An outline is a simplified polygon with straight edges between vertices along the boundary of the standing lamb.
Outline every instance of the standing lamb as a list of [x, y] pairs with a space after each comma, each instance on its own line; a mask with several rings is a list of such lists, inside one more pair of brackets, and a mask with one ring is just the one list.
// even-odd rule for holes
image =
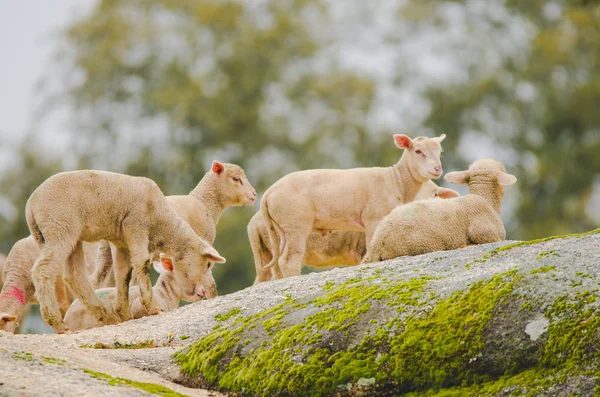
[[280, 179], [265, 192], [261, 201], [261, 212], [266, 224], [273, 253], [273, 260], [265, 267], [266, 271], [278, 263], [284, 277], [299, 275], [308, 237], [313, 231], [322, 232], [333, 230], [345, 230], [364, 231], [369, 242], [379, 222], [393, 209], [399, 204], [412, 201], [424, 183], [433, 178], [438, 178], [442, 173], [442, 166], [440, 162], [441, 144], [446, 135], [434, 138], [417, 137], [414, 140], [405, 135], [394, 135], [394, 140], [397, 147], [405, 150], [398, 163], [392, 167], [382, 168], [377, 167], [342, 170], [327, 170], [323, 169], [294, 172]]
[[363, 262], [365, 263], [389, 259], [407, 255], [417, 255], [435, 251], [456, 249], [471, 244], [481, 244], [501, 241], [505, 239], [505, 229], [500, 217], [500, 209], [505, 187], [516, 183], [516, 177], [507, 173], [503, 163], [490, 159], [482, 159], [474, 162], [467, 171], [453, 172], [446, 174], [445, 179], [456, 184], [469, 184], [469, 194], [456, 199], [420, 201], [399, 206], [380, 223], [370, 244]]
[[[213, 161], [211, 168], [192, 191], [187, 195], [174, 195], [166, 197], [167, 202], [175, 211], [193, 230], [198, 236], [213, 244], [216, 236], [216, 226], [224, 210], [231, 206], [238, 206], [251, 205], [256, 201], [257, 193], [248, 180], [243, 169], [238, 165]], [[111, 274], [112, 258], [110, 246], [107, 242], [103, 242], [99, 250], [98, 264], [92, 279], [96, 285], [106, 284], [103, 280]], [[217, 296], [216, 284], [210, 271], [205, 276], [203, 285], [206, 291], [206, 297], [211, 298]], [[159, 260], [158, 255], [153, 260]]]
[[[305, 254], [302, 263], [313, 267], [322, 268], [337, 266], [354, 266], [359, 264], [366, 252], [365, 233], [356, 231], [333, 231], [324, 235], [320, 233], [311, 233], [307, 241]], [[267, 228], [260, 212], [257, 212], [251, 219], [248, 225], [248, 234], [254, 257], [257, 276], [254, 283], [284, 278], [277, 263], [269, 270], [264, 270], [264, 266], [272, 260], [271, 248]], [[458, 197], [459, 193], [452, 189], [439, 187], [433, 181], [428, 181], [422, 185], [414, 200], [438, 198], [449, 198]]]
[[[31, 235], [16, 242], [11, 249], [5, 263], [3, 274], [4, 284], [0, 298], [0, 329], [9, 332], [15, 332], [23, 317], [27, 305], [38, 303], [34, 296], [35, 290], [31, 274], [34, 263], [41, 251]], [[55, 278], [56, 298], [63, 315], [74, 300], [64, 284], [60, 274]], [[95, 244], [84, 243], [86, 267], [90, 273], [93, 268], [93, 254], [96, 249]]]
[[[26, 216], [29, 228], [41, 251], [32, 271], [32, 275], [42, 315], [47, 324], [61, 333], [67, 331], [55, 298], [53, 279], [62, 269], [65, 281], [73, 293], [100, 322], [107, 323], [117, 323], [131, 318], [128, 297], [129, 282], [134, 271], [140, 287], [141, 300], [148, 313], [152, 315], [160, 313], [160, 309], [152, 299], [152, 289], [149, 265], [154, 253], [163, 252], [174, 261], [174, 277], [188, 295], [204, 294], [202, 282], [212, 262], [221, 262], [225, 261], [212, 246], [196, 235], [168, 204], [159, 187], [149, 179], [102, 171], [83, 170], [59, 173], [49, 178], [32, 193], [26, 205]], [[116, 283], [116, 294], [115, 311], [104, 306], [95, 294], [85, 274], [82, 245], [83, 241], [93, 242], [102, 240], [110, 241], [116, 247], [114, 272]]]
[[[198, 295], [188, 296], [176, 281], [173, 275], [173, 264], [170, 259], [161, 254], [160, 257], [160, 262], [154, 262], [154, 267], [159, 274], [159, 276], [153, 288], [153, 300], [161, 309], [164, 312], [172, 311], [179, 307], [180, 300], [191, 302], [196, 302], [202, 299], [203, 295]], [[72, 331], [87, 329], [102, 326], [79, 300], [75, 300], [65, 315], [64, 321], [67, 327]], [[134, 319], [149, 316], [141, 302], [139, 286], [132, 286], [129, 291], [129, 296], [130, 308]], [[102, 288], [95, 291], [96, 295], [106, 306], [111, 306], [115, 299], [115, 288]]]

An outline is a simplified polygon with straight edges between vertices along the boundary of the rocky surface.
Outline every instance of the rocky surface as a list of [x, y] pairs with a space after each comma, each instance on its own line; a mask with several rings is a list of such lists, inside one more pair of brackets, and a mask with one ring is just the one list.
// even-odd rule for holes
[[505, 242], [405, 258], [265, 283], [225, 296], [189, 305], [169, 313], [69, 335], [12, 335], [3, 333], [0, 337], [0, 395], [149, 395], [220, 395], [211, 389], [248, 395], [397, 395], [406, 391], [418, 395], [538, 395], [542, 396], [591, 395], [600, 390], [600, 298], [600, 229], [583, 235], [552, 238], [531, 242]]

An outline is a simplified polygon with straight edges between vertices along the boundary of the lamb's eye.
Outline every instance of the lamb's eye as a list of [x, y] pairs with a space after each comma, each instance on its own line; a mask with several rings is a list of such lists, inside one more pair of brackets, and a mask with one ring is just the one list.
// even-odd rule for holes
[[416, 151], [415, 149], [415, 153], [420, 155], [424, 157], [425, 158], [426, 156], [422, 151], [417, 149]]
[[213, 264], [212, 262], [208, 262], [207, 265], [207, 270], [210, 270]]
[[233, 177], [232, 179], [236, 182], [240, 182], [240, 178], [238, 177]]

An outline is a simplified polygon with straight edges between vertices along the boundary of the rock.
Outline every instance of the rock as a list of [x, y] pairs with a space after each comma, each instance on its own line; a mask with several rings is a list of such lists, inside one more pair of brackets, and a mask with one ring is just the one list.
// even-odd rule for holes
[[142, 383], [153, 383], [185, 395], [209, 395], [205, 389], [259, 396], [376, 395], [384, 396], [412, 392], [416, 395], [488, 395], [501, 396], [528, 394], [539, 396], [591, 395], [600, 388], [600, 299], [600, 229], [580, 235], [562, 236], [528, 242], [505, 242], [339, 269], [262, 284], [225, 296], [189, 305], [169, 313], [69, 335], [2, 335], [1, 340], [0, 393], [40, 394], [45, 386], [59, 394], [62, 389], [91, 395], [97, 386], [121, 395], [157, 391]]

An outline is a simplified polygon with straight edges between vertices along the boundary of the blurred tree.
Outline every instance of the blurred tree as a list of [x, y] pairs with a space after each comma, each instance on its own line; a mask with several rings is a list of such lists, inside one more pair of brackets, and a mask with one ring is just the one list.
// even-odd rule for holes
[[0, 244], [1, 251], [7, 254], [15, 241], [30, 235], [25, 216], [25, 205], [29, 196], [44, 180], [62, 169], [62, 163], [51, 156], [41, 156], [39, 150], [34, 146], [32, 138], [28, 138], [15, 149], [19, 154], [19, 161], [12, 164], [10, 169], [3, 173], [0, 179], [0, 186], [2, 186], [2, 194], [14, 207], [14, 217], [7, 218], [3, 216], [0, 225]]
[[[398, 29], [391, 35], [370, 35], [381, 26], [366, 26], [375, 50], [399, 51], [398, 60], [390, 56], [390, 65], [377, 65], [386, 77], [381, 80], [325, 57], [336, 50], [341, 30], [327, 21], [347, 16], [334, 0], [297, 0], [244, 2], [240, 0], [129, 0], [100, 0], [91, 12], [65, 29], [56, 62], [61, 89], [44, 93], [49, 113], [62, 105], [71, 109], [71, 153], [77, 158], [76, 168], [101, 168], [154, 178], [166, 194], [188, 193], [206, 172], [212, 159], [234, 162], [244, 167], [259, 193], [284, 174], [298, 169], [391, 165], [401, 156], [384, 127], [375, 130], [372, 110], [384, 102], [388, 112], [404, 106], [404, 113], [419, 112], [407, 123], [425, 117], [424, 127], [428, 134], [446, 133], [444, 165], [446, 170], [464, 168], [466, 158], [477, 157], [479, 153], [461, 153], [474, 136], [491, 137], [501, 153], [512, 161], [507, 166], [519, 179], [520, 196], [514, 222], [508, 223], [511, 238], [527, 238], [594, 228], [586, 208], [598, 170], [600, 75], [597, 71], [600, 47], [598, 1], [522, 2], [397, 2]], [[219, 223], [215, 246], [229, 261], [214, 270], [220, 293], [229, 293], [251, 284], [255, 273], [246, 233], [246, 222], [258, 208], [228, 209]], [[44, 159], [24, 144], [23, 161], [0, 181], [7, 198], [21, 215], [27, 197], [43, 179], [62, 168], [62, 163]], [[23, 215], [0, 226], [0, 236], [6, 245], [27, 233]], [[496, 40], [515, 27], [532, 33], [529, 45], [515, 46], [513, 41]], [[435, 65], [435, 52], [446, 51], [456, 61]], [[442, 75], [432, 82], [419, 72], [426, 67]], [[422, 59], [402, 58], [416, 48], [425, 54]], [[346, 6], [374, 11], [359, 0]], [[388, 90], [408, 86], [406, 97]], [[428, 86], [427, 102], [417, 96]], [[446, 80], [458, 73], [460, 85]], [[416, 133], [399, 126], [395, 132]], [[373, 11], [368, 20], [378, 21]]]
[[444, 129], [453, 135], [468, 138], [470, 132], [493, 137], [498, 147], [510, 149], [506, 157], [515, 160], [507, 165], [519, 178], [520, 197], [514, 221], [511, 225], [513, 238], [527, 239], [572, 232], [585, 231], [597, 227], [590, 216], [589, 200], [600, 171], [600, 65], [597, 61], [600, 57], [600, 2], [575, 1], [551, 2], [540, 1], [526, 2], [513, 1], [508, 4], [514, 11], [528, 18], [538, 29], [527, 53], [516, 59], [508, 60], [494, 75], [445, 90], [432, 90], [429, 95], [433, 108], [425, 124], [435, 129]]
[[[72, 148], [80, 157], [79, 168], [89, 167], [109, 169], [153, 178], [167, 195], [189, 192], [204, 175], [212, 158], [238, 163], [246, 169], [254, 186], [261, 192], [284, 173], [300, 168], [352, 166], [361, 163], [375, 164], [392, 152], [396, 160], [399, 153], [391, 148], [381, 151], [381, 143], [369, 138], [365, 123], [373, 93], [373, 83], [367, 79], [342, 71], [313, 72], [306, 64], [318, 49], [319, 44], [305, 25], [307, 13], [324, 15], [325, 10], [319, 0], [272, 1], [254, 4], [237, 1], [202, 0], [193, 2], [161, 0], [123, 2], [103, 0], [83, 19], [77, 21], [65, 31], [66, 41], [56, 57], [66, 91], [49, 97], [51, 107], [65, 98], [74, 111]], [[253, 264], [245, 226], [257, 208], [229, 209], [220, 221], [215, 246], [229, 261], [214, 271], [221, 294], [237, 290], [253, 281]], [[305, 118], [307, 122], [302, 130], [294, 129], [293, 118]], [[379, 158], [358, 153], [361, 147], [382, 154]]]

